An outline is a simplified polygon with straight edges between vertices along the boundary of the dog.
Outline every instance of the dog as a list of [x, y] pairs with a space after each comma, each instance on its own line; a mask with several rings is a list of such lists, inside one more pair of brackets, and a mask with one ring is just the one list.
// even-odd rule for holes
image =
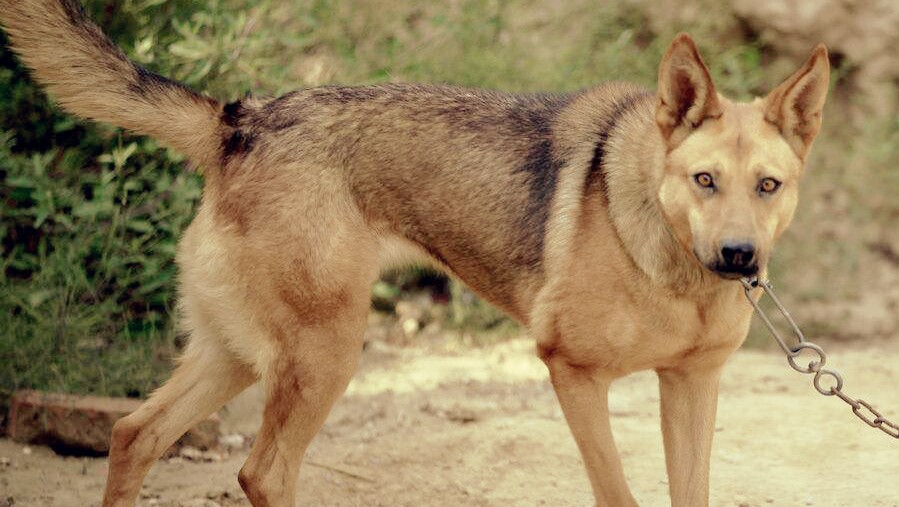
[[710, 454], [720, 373], [727, 359], [746, 337], [752, 315], [737, 278], [764, 274], [773, 244], [791, 222], [808, 153], [819, 130], [829, 83], [828, 50], [820, 44], [802, 67], [765, 97], [739, 104], [720, 95], [691, 37], [680, 33], [660, 61], [657, 91], [619, 82], [564, 95], [521, 95], [439, 86], [394, 84], [306, 89], [277, 98], [251, 98], [223, 104], [133, 64], [86, 17], [76, 0], [0, 0], [0, 18], [14, 49], [65, 110], [151, 136], [184, 153], [205, 173], [205, 187], [198, 213], [179, 244], [181, 321], [191, 338], [171, 378], [135, 412], [114, 424], [103, 506], [133, 505], [150, 466], [179, 436], [254, 382], [262, 382], [266, 395], [263, 423], [238, 481], [255, 506], [293, 506], [296, 480], [305, 450], [348, 383], [360, 358], [372, 283], [384, 266], [427, 261], [456, 277], [530, 329], [584, 463], [598, 506], [634, 506], [610, 430], [607, 391], [613, 379], [638, 370], [653, 369], [659, 375], [662, 427], [672, 506], [707, 505]]

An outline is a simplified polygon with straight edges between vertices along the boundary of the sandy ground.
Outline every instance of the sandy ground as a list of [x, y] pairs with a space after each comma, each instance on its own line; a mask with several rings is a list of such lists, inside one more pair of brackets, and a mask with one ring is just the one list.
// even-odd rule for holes
[[[530, 341], [522, 339], [476, 350], [450, 344], [398, 349], [376, 344], [367, 350], [359, 373], [310, 448], [300, 479], [301, 506], [583, 506], [592, 504], [588, 482], [541, 362], [532, 357]], [[712, 467], [711, 504], [717, 506], [899, 506], [899, 441], [865, 426], [838, 400], [817, 395], [805, 377], [788, 369], [776, 351], [740, 351], [730, 362], [723, 381]], [[61, 458], [44, 448], [25, 448], [7, 440], [0, 440], [0, 505], [33, 506], [97, 506], [106, 470], [104, 458]], [[645, 372], [618, 381], [611, 392], [613, 424], [631, 487], [642, 506], [669, 505], [658, 417], [658, 394], [654, 375]], [[248, 506], [235, 477], [248, 451], [238, 448], [217, 462], [199, 463], [178, 459], [158, 462], [146, 482], [140, 505], [183, 506]], [[899, 420], [899, 345], [894, 341], [852, 347], [831, 345], [830, 364], [844, 373], [847, 393], [869, 399], [887, 415]], [[222, 412], [225, 430], [250, 435], [256, 431], [262, 401], [258, 388], [252, 388]]]

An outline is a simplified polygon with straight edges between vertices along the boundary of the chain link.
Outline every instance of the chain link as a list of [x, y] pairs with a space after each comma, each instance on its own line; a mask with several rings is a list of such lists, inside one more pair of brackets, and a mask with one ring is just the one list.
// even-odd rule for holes
[[[801, 330], [773, 291], [772, 284], [768, 280], [761, 281], [754, 277], [741, 279], [745, 295], [786, 356], [789, 364], [794, 370], [806, 374], [814, 374], [813, 385], [818, 392], [825, 396], [835, 396], [849, 405], [856, 416], [870, 426], [876, 428], [893, 437], [899, 439], [899, 425], [888, 420], [865, 400], [853, 398], [843, 392], [843, 377], [836, 371], [824, 368], [828, 356], [821, 347], [814, 343], [807, 341]], [[753, 298], [751, 292], [760, 287], [771, 299], [778, 310], [787, 321], [798, 343], [791, 346], [774, 325], [770, 318]], [[803, 354], [810, 352], [814, 355], [806, 367], [801, 364]]]

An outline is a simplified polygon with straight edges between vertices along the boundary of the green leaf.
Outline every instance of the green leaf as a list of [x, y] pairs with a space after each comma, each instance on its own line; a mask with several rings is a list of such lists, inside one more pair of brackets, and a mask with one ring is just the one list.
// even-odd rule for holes
[[129, 219], [126, 224], [127, 228], [133, 231], [145, 233], [153, 232], [155, 229], [153, 225], [150, 221], [146, 220], [138, 219]]
[[43, 290], [38, 290], [32, 293], [28, 296], [28, 303], [32, 308], [36, 309], [42, 305], [46, 301], [55, 295], [56, 291], [53, 289], [41, 289]]

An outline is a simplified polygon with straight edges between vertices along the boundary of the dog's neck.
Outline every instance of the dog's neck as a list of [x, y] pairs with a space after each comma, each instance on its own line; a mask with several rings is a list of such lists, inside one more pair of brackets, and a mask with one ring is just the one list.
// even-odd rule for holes
[[637, 267], [654, 283], [667, 287], [675, 293], [704, 293], [721, 287], [723, 281], [703, 268], [693, 255], [678, 242], [662, 212], [658, 197], [664, 168], [665, 145], [654, 119], [655, 97], [647, 97], [618, 121], [628, 123], [627, 128], [618, 128], [611, 132], [606, 147], [607, 164], [604, 164], [607, 202], [610, 218], [622, 245]]

